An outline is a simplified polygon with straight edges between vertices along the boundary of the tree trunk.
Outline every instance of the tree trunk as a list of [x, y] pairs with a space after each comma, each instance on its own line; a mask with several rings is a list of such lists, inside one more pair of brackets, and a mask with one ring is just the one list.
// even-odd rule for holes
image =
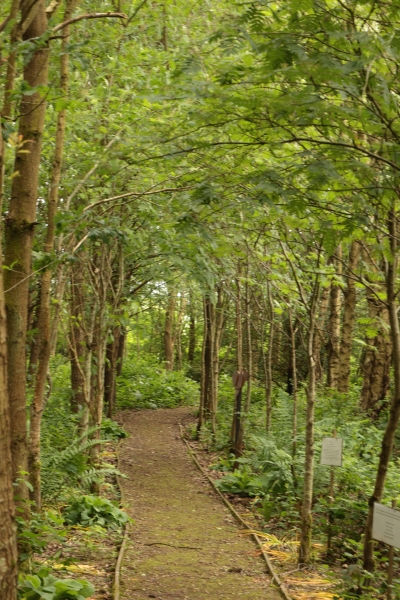
[[120, 376], [122, 372], [123, 362], [125, 349], [126, 335], [126, 330], [121, 327], [119, 336], [117, 356], [116, 363], [117, 361], [116, 374], [118, 376]]
[[172, 371], [174, 366], [174, 348], [173, 329], [175, 309], [176, 297], [176, 293], [173, 291], [168, 293], [168, 301], [165, 315], [164, 338], [164, 343], [165, 365], [166, 370]]
[[176, 352], [177, 366], [178, 370], [182, 370], [182, 349], [181, 338], [182, 334], [183, 320], [185, 312], [186, 304], [186, 297], [181, 292], [180, 299], [180, 307], [175, 328], [173, 335], [173, 346]]
[[[329, 330], [327, 386], [328, 387], [337, 389], [340, 375], [340, 341], [341, 319], [341, 307], [342, 303], [341, 294], [341, 287], [337, 281], [333, 281], [331, 285], [330, 298]], [[342, 267], [341, 259], [342, 257], [342, 249], [339, 245], [333, 258], [337, 277], [341, 277]]]
[[317, 278], [314, 284], [313, 296], [309, 313], [309, 327], [307, 345], [308, 371], [306, 423], [305, 466], [303, 496], [301, 516], [301, 525], [299, 555], [299, 564], [309, 564], [311, 557], [312, 510], [313, 486], [314, 462], [314, 416], [316, 393], [316, 362], [314, 354], [315, 345], [314, 340], [316, 325], [316, 318], [319, 296], [319, 283]]
[[84, 324], [84, 280], [82, 266], [74, 264], [71, 269], [71, 287], [70, 310], [70, 325], [69, 338], [70, 352], [71, 374], [71, 412], [76, 413], [85, 406], [84, 379], [83, 368], [86, 352], [83, 328]]
[[[49, 366], [51, 351], [51, 320], [50, 295], [53, 269], [49, 267], [42, 271], [40, 282], [39, 303], [37, 315], [37, 326], [38, 332], [35, 342], [37, 354], [37, 366], [33, 399], [30, 410], [29, 470], [32, 489], [31, 498], [36, 504], [37, 511], [41, 510], [40, 453], [40, 443], [41, 423], [45, 405], [45, 389]], [[49, 255], [53, 251], [55, 239], [55, 219], [58, 208], [58, 197], [62, 166], [66, 120], [66, 109], [58, 112], [56, 139], [47, 207], [48, 214], [47, 219], [46, 239], [44, 246], [44, 252]], [[66, 98], [68, 92], [68, 59], [67, 46], [69, 38], [69, 28], [65, 27], [63, 39], [60, 72], [60, 87]], [[72, 11], [68, 5], [64, 13], [64, 22], [72, 16]]]
[[321, 358], [321, 350], [325, 340], [325, 322], [329, 304], [330, 294], [330, 285], [322, 289], [315, 334], [314, 337], [314, 355], [316, 363], [316, 379], [317, 383], [321, 382], [323, 378], [323, 366]]
[[[241, 273], [239, 265], [238, 273], [238, 277], [236, 281], [237, 294], [236, 295], [236, 322], [237, 344], [237, 372], [242, 374], [243, 368], [243, 344], [242, 321], [242, 299], [240, 277]], [[233, 416], [232, 427], [231, 431], [232, 449], [236, 457], [241, 456], [241, 446], [240, 444], [243, 437], [241, 430], [242, 426], [241, 413], [242, 389], [238, 390], [235, 390], [235, 396]]]
[[188, 362], [191, 368], [193, 368], [194, 359], [196, 343], [196, 328], [195, 313], [194, 308], [195, 310], [193, 295], [193, 291], [190, 291], [189, 296], [190, 300], [189, 305], [189, 317], [190, 321], [189, 328], [189, 333], [188, 356]]
[[398, 270], [397, 242], [398, 236], [398, 219], [394, 206], [390, 212], [388, 221], [389, 239], [392, 257], [387, 261], [385, 278], [388, 308], [390, 321], [390, 333], [393, 350], [393, 364], [394, 386], [387, 426], [383, 437], [375, 485], [373, 494], [369, 500], [369, 510], [365, 530], [363, 564], [364, 569], [371, 571], [374, 566], [373, 552], [374, 548], [372, 538], [373, 511], [375, 502], [381, 502], [383, 495], [385, 482], [397, 427], [399, 422], [400, 412], [400, 332], [398, 316], [398, 309], [396, 297], [396, 278]]
[[[96, 330], [94, 342], [94, 351], [93, 355], [95, 366], [95, 375], [92, 389], [90, 410], [91, 420], [91, 426], [96, 427], [96, 430], [93, 435], [94, 440], [100, 441], [101, 437], [101, 433], [100, 428], [102, 423], [104, 400], [104, 374], [106, 345], [108, 334], [108, 329], [105, 322], [105, 306], [103, 305], [99, 311], [96, 326]], [[96, 467], [99, 463], [99, 456], [101, 447], [101, 443], [95, 444], [91, 447], [90, 456], [92, 466]], [[97, 482], [92, 484], [91, 489], [92, 493], [99, 493], [99, 485]]]
[[274, 312], [271, 286], [270, 282], [267, 283], [268, 289], [268, 299], [270, 319], [270, 324], [267, 354], [264, 353], [264, 362], [265, 384], [266, 408], [266, 431], [269, 432], [271, 427], [272, 413], [272, 360], [274, 345], [274, 335], [275, 331], [274, 322]]
[[292, 436], [292, 475], [295, 488], [297, 488], [297, 479], [294, 462], [297, 452], [297, 410], [298, 406], [297, 397], [298, 389], [297, 370], [296, 347], [296, 332], [293, 325], [291, 309], [289, 307], [289, 327], [291, 351], [291, 381], [293, 404], [293, 413]]
[[365, 339], [368, 345], [364, 350], [361, 368], [363, 379], [360, 401], [361, 408], [372, 416], [377, 417], [382, 407], [388, 391], [390, 383], [390, 370], [392, 355], [392, 342], [389, 334], [387, 333], [385, 325], [388, 326], [390, 321], [389, 311], [386, 305], [374, 295], [370, 294], [367, 298], [369, 316], [371, 320], [371, 327], [376, 329], [377, 333], [375, 337]]
[[[0, 233], [0, 599], [5, 600], [17, 600], [17, 551], [14, 501], [13, 496], [13, 475], [11, 451], [10, 420], [9, 402], [7, 384], [7, 354], [6, 331], [6, 320], [4, 296], [1, 241], [2, 237]], [[0, 157], [2, 149], [2, 134], [0, 130]]]
[[[5, 271], [8, 353], [8, 387], [9, 391], [12, 444], [13, 475], [16, 479], [20, 470], [27, 472], [28, 459], [26, 416], [26, 342], [29, 287], [29, 277], [31, 270], [31, 256], [36, 215], [39, 169], [46, 103], [38, 92], [31, 95], [24, 95], [21, 102], [19, 134], [24, 143], [24, 154], [17, 151], [14, 170], [18, 175], [13, 178], [9, 209], [5, 224], [5, 265], [10, 268]], [[47, 46], [41, 46], [35, 50], [24, 70], [24, 79], [30, 88], [47, 84], [49, 51]], [[46, 6], [44, 0], [39, 0], [36, 15], [24, 36], [25, 40], [41, 37], [47, 29]], [[18, 487], [17, 493], [22, 503], [28, 499], [28, 489], [22, 481]], [[25, 515], [30, 511], [25, 503]]]
[[197, 428], [198, 433], [201, 429], [205, 420], [205, 411], [206, 389], [206, 350], [208, 334], [208, 330], [207, 317], [205, 307], [205, 298], [203, 301], [203, 340], [202, 344], [201, 367], [200, 397], [198, 421]]
[[120, 340], [120, 326], [116, 326], [112, 333], [113, 339], [107, 344], [106, 351], [106, 360], [104, 369], [105, 373], [104, 378], [104, 403], [107, 408], [107, 414], [108, 418], [112, 418], [114, 412], [116, 392], [117, 359], [118, 355], [118, 348]]
[[353, 334], [356, 312], [356, 302], [357, 294], [354, 277], [354, 272], [357, 268], [360, 255], [361, 247], [358, 241], [353, 241], [350, 248], [346, 277], [347, 281], [346, 288], [344, 292], [344, 302], [343, 321], [341, 337], [339, 360], [339, 369], [338, 390], [342, 393], [347, 393], [349, 389], [350, 377], [350, 364]]
[[213, 374], [214, 392], [215, 414], [217, 414], [218, 406], [219, 384], [220, 360], [219, 356], [221, 347], [221, 342], [225, 324], [225, 305], [226, 299], [221, 284], [217, 288], [217, 303], [215, 309], [215, 317], [214, 338], [213, 343], [214, 347], [213, 354]]

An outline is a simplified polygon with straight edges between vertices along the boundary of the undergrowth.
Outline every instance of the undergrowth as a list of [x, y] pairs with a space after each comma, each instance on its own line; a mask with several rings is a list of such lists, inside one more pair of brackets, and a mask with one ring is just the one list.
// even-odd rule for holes
[[[354, 384], [350, 393], [345, 395], [323, 388], [319, 390], [315, 413], [315, 459], [313, 513], [313, 539], [325, 546], [329, 531], [332, 539], [331, 553], [320, 556], [320, 561], [329, 563], [343, 572], [337, 598], [348, 599], [358, 597], [362, 588], [364, 599], [377, 598], [386, 592], [387, 549], [378, 544], [375, 555], [377, 568], [373, 575], [362, 570], [362, 541], [369, 500], [373, 490], [382, 435], [387, 416], [382, 413], [379, 420], [372, 422], [358, 409], [359, 389]], [[305, 443], [305, 390], [300, 391], [298, 401], [298, 416], [295, 452], [293, 446], [293, 399], [282, 390], [275, 388], [273, 400], [273, 414], [271, 431], [267, 434], [265, 430], [265, 407], [263, 390], [254, 385], [250, 413], [243, 416], [247, 433], [243, 455], [238, 459], [231, 455], [229, 438], [232, 419], [233, 392], [230, 378], [221, 376], [217, 434], [213, 436], [208, 424], [201, 430], [199, 440], [202, 446], [217, 453], [219, 457], [211, 467], [221, 473], [216, 485], [223, 492], [252, 498], [252, 504], [265, 530], [284, 536], [289, 531], [298, 535], [300, 524], [301, 492], [303, 487]], [[319, 464], [322, 439], [331, 435], [334, 429], [344, 442], [343, 466], [335, 468], [335, 486], [333, 503], [329, 501], [330, 467]], [[383, 502], [389, 505], [392, 499], [400, 500], [400, 461], [395, 450], [389, 469]], [[393, 597], [400, 597], [400, 581], [395, 580]]]

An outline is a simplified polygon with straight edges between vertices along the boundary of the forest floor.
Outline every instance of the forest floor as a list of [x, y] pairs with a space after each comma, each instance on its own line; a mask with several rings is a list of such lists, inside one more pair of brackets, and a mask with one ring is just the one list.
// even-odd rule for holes
[[212, 490], [202, 474], [194, 466], [180, 437], [179, 422], [194, 411], [186, 407], [175, 409], [124, 411], [121, 415], [124, 427], [131, 436], [122, 442], [119, 469], [129, 477], [122, 482], [125, 503], [133, 522], [121, 573], [121, 599], [128, 600], [154, 598], [161, 600], [237, 600], [277, 600], [281, 596], [270, 584], [270, 578], [266, 572], [266, 567], [249, 537], [244, 535], [229, 512]]

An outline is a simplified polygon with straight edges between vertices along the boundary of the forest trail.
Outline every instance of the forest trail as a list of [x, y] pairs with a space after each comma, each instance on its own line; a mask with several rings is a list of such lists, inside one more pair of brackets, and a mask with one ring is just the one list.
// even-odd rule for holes
[[193, 464], [180, 438], [179, 421], [193, 409], [180, 408], [176, 409], [144, 410], [139, 412], [127, 411], [123, 412], [123, 424], [131, 436], [122, 443], [119, 468], [130, 478], [122, 481], [125, 501], [135, 522], [132, 527], [121, 574], [121, 600], [156, 598], [160, 600], [278, 600], [280, 594], [269, 586], [270, 580], [262, 559], [256, 556], [256, 548], [248, 536], [243, 536], [234, 519]]

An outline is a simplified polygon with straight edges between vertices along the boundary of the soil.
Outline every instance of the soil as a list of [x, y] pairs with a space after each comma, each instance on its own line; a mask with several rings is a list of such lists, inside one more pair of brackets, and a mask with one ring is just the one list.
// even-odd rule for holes
[[129, 477], [122, 481], [124, 500], [130, 514], [134, 519], [121, 572], [121, 600], [156, 598], [160, 600], [279, 600], [280, 594], [271, 586], [265, 565], [249, 537], [242, 532], [227, 509], [192, 462], [180, 437], [179, 422], [190, 415], [193, 409], [184, 407], [176, 409], [144, 410], [138, 412], [126, 411], [121, 415], [124, 427], [131, 436], [121, 444], [119, 469]]

